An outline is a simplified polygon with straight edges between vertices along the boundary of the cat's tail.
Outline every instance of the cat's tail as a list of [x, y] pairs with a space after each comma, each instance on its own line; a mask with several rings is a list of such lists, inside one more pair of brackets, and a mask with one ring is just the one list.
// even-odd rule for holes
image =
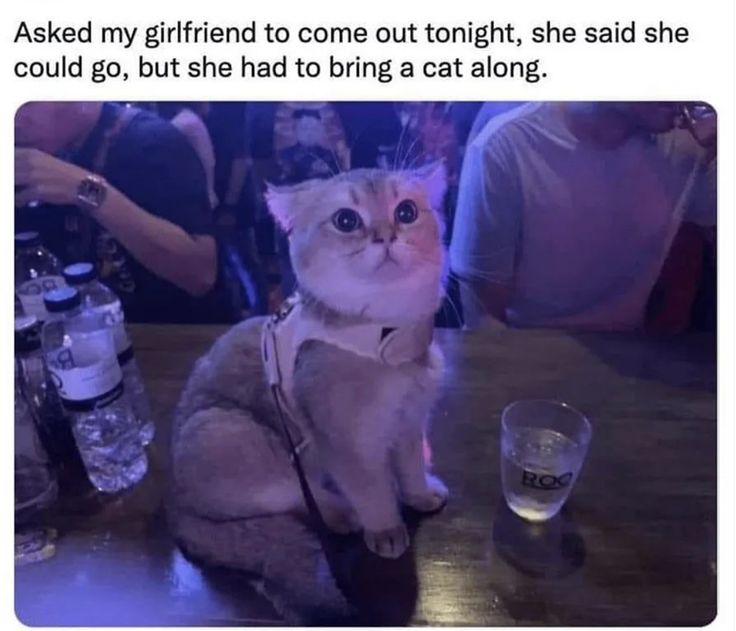
[[244, 571], [254, 575], [254, 585], [273, 605], [289, 625], [332, 625], [347, 621], [354, 613], [336, 584], [318, 539], [306, 524], [288, 515], [265, 516], [239, 520], [215, 521], [169, 505], [167, 512], [169, 524], [175, 539], [187, 554], [206, 565], [220, 566]]

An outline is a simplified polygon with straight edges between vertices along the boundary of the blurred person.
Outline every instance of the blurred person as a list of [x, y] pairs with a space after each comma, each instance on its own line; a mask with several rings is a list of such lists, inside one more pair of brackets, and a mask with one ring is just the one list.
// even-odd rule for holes
[[246, 120], [247, 104], [243, 102], [211, 102], [204, 120], [211, 138], [215, 157], [214, 182], [215, 192], [219, 202], [215, 212], [215, 219], [221, 240], [231, 262], [230, 269], [247, 300], [249, 313], [255, 315], [268, 314], [268, 286], [265, 266], [257, 243], [256, 230], [258, 223], [253, 191], [253, 162], [246, 151]]
[[248, 184], [248, 177], [252, 167], [252, 161], [247, 154], [245, 129], [247, 104], [243, 102], [210, 102], [204, 121], [210, 136], [214, 153], [214, 190], [217, 197], [220, 209], [230, 211], [237, 215], [238, 220], [247, 219], [246, 223], [252, 226], [252, 217], [245, 217], [244, 215], [252, 214], [246, 206], [246, 192]]
[[[323, 179], [342, 171], [359, 168], [373, 168], [392, 163], [401, 129], [393, 104], [386, 102], [313, 102], [260, 102], [248, 103], [246, 121], [247, 152], [253, 163], [254, 186], [252, 190], [257, 221], [268, 222], [263, 195], [266, 183], [293, 184], [310, 179]], [[295, 286], [295, 278], [291, 267], [286, 236], [275, 228], [273, 238], [279, 262], [282, 296], [290, 294]], [[280, 296], [274, 302], [280, 302]]]
[[466, 140], [467, 144], [470, 144], [490, 121], [494, 118], [524, 104], [526, 102], [514, 101], [493, 101], [482, 103], [473, 121]]
[[130, 321], [219, 321], [231, 319], [230, 308], [218, 285], [218, 248], [213, 237], [205, 176], [201, 163], [185, 138], [171, 125], [152, 113], [108, 102], [29, 102], [19, 108], [15, 118], [15, 180], [16, 230], [38, 230], [45, 244], [66, 263], [84, 260], [95, 261], [101, 280], [119, 295]]
[[[276, 175], [275, 182], [279, 184], [294, 184], [313, 179], [326, 179], [350, 168], [349, 151], [343, 122], [333, 103], [313, 103], [285, 102], [277, 105], [274, 115], [274, 156], [276, 164]], [[277, 245], [282, 279], [281, 286], [284, 296], [289, 294], [296, 288], [296, 279], [290, 258], [288, 236], [282, 232], [278, 236]]]
[[210, 208], [215, 209], [218, 205], [218, 199], [215, 189], [215, 172], [216, 164], [214, 147], [205, 120], [211, 108], [211, 104], [207, 102], [158, 102], [156, 108], [160, 115], [167, 120], [185, 136], [192, 146], [200, 160], [205, 172]]
[[483, 104], [482, 102], [472, 101], [459, 101], [451, 103], [450, 116], [456, 131], [456, 135], [460, 144], [462, 153], [464, 148], [469, 136], [471, 129], [479, 111]]
[[690, 131], [674, 128], [681, 104], [673, 103], [530, 103], [493, 118], [468, 146], [463, 167], [454, 235], [450, 250], [451, 269], [462, 279], [463, 303], [468, 323], [476, 326], [484, 316], [515, 326], [611, 330], [631, 330], [643, 327], [649, 299], [674, 239], [684, 221], [695, 224], [710, 238], [715, 222], [715, 167], [710, 138], [697, 143]]

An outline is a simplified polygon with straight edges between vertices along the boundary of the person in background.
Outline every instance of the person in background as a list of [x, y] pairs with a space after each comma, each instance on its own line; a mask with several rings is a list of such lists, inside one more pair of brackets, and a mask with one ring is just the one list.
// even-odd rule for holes
[[649, 298], [674, 239], [684, 221], [699, 226], [702, 233], [712, 237], [715, 220], [715, 171], [713, 137], [696, 140], [688, 130], [674, 127], [682, 105], [675, 103], [529, 103], [493, 118], [468, 146], [462, 172], [454, 236], [450, 250], [450, 267], [462, 280], [463, 303], [469, 324], [477, 325], [485, 316], [515, 326], [610, 330], [631, 330], [643, 327]]
[[461, 152], [463, 152], [473, 124], [476, 117], [483, 103], [474, 101], [459, 101], [455, 102], [451, 102], [450, 116], [456, 131], [456, 135], [461, 147]]
[[268, 313], [268, 285], [263, 255], [259, 250], [256, 233], [258, 225], [256, 207], [253, 194], [253, 162], [246, 150], [246, 135], [245, 131], [247, 104], [243, 102], [211, 102], [204, 120], [212, 140], [215, 157], [214, 185], [219, 204], [215, 212], [217, 227], [230, 264], [228, 268], [247, 300], [248, 312], [253, 315], [262, 315]]
[[495, 117], [512, 110], [526, 102], [512, 101], [494, 101], [492, 102], [486, 102], [482, 103], [472, 123], [466, 139], [466, 144], [470, 144], [490, 121]]
[[210, 110], [211, 104], [207, 102], [158, 102], [156, 108], [160, 115], [167, 120], [186, 137], [194, 149], [201, 162], [205, 172], [210, 207], [214, 210], [218, 205], [218, 199], [215, 189], [215, 170], [216, 164], [214, 147], [207, 126], [204, 122]]
[[[274, 184], [293, 184], [312, 178], [324, 178], [349, 169], [377, 167], [392, 161], [401, 129], [393, 104], [385, 102], [256, 102], [247, 104], [246, 134], [248, 154], [253, 161], [254, 185], [252, 191], [256, 216], [263, 222], [270, 222], [264, 203], [263, 193], [267, 182]], [[287, 237], [274, 229], [273, 239], [278, 258], [281, 278], [281, 296], [274, 296], [273, 305], [279, 304], [282, 296], [289, 295], [295, 287], [295, 278], [291, 269]]]
[[107, 102], [31, 102], [20, 107], [15, 116], [15, 180], [16, 230], [39, 230], [46, 245], [66, 263], [87, 260], [95, 261], [102, 281], [118, 293], [130, 321], [230, 321], [232, 314], [218, 284], [218, 252], [212, 230], [206, 181], [202, 165], [188, 142], [173, 126], [148, 112]]
[[[248, 212], [245, 201], [248, 178], [253, 164], [246, 152], [245, 126], [247, 104], [243, 102], [210, 102], [204, 121], [211, 139], [215, 157], [214, 166], [214, 190], [219, 202], [219, 209], [237, 214], [239, 220], [244, 219], [243, 214]], [[252, 218], [248, 218], [247, 224], [252, 224]]]

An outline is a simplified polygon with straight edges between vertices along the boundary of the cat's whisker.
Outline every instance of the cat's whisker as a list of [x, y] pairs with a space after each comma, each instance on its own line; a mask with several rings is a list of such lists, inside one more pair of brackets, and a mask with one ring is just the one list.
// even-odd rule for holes
[[470, 270], [469, 272], [465, 273], [462, 277], [453, 272], [452, 275], [456, 280], [461, 280], [475, 279], [487, 281], [499, 284], [509, 284], [512, 279], [512, 276], [507, 274], [493, 274]]
[[[462, 299], [472, 300], [474, 306], [478, 309], [478, 313], [485, 313], [487, 309], [475, 288], [466, 278], [460, 277], [450, 270], [448, 270], [448, 279], [452, 279], [457, 282], [459, 287], [463, 290], [461, 294]], [[508, 283], [502, 281], [485, 279], [492, 284], [506, 285]], [[448, 302], [452, 298], [448, 295], [447, 295]], [[463, 303], [461, 299], [461, 306]]]
[[[469, 273], [470, 278], [476, 278], [490, 281], [502, 284], [508, 284], [512, 277], [508, 274], [489, 272], [475, 268], [470, 268]], [[429, 263], [435, 264], [438, 262], [426, 258], [418, 248], [412, 244], [407, 242], [403, 242], [402, 246], [413, 252], [419, 259]], [[465, 280], [449, 269], [448, 276], [458, 280]]]
[[[477, 260], [481, 261], [492, 260], [509, 252], [514, 250], [512, 246], [507, 246], [505, 247], [496, 249], [495, 251], [489, 254], [471, 254], [469, 257], [472, 260]], [[467, 253], [462, 256], [464, 257], [468, 257]]]
[[330, 145], [329, 148], [334, 160], [335, 164], [337, 165], [338, 171], [338, 175], [346, 172], [343, 168], [341, 164], [340, 160], [332, 145]]
[[402, 171], [406, 170], [406, 164], [409, 159], [414, 148], [420, 140], [420, 136], [417, 135], [407, 150], [401, 162], [399, 170]]
[[367, 246], [364, 246], [360, 248], [350, 252], [347, 255], [348, 258], [352, 258], [358, 255], [363, 252], [367, 249]]
[[487, 309], [478, 295], [476, 290], [472, 286], [472, 285], [465, 280], [457, 277], [454, 277], [460, 287], [464, 288], [465, 290], [463, 293], [464, 297], [471, 298], [474, 302], [475, 306], [479, 308], [479, 313], [484, 313]]
[[400, 155], [402, 143], [404, 139], [406, 132], [408, 128], [408, 124], [403, 124], [402, 122], [402, 126], [398, 141], [394, 152], [394, 156], [391, 170], [395, 172], [397, 169], [398, 160]]
[[419, 152], [415, 157], [409, 165], [408, 164], [407, 170], [411, 170], [416, 166], [418, 162], [422, 160], [426, 160], [427, 156], [428, 155], [424, 152]]
[[459, 309], [455, 302], [449, 294], [445, 294], [445, 299], [454, 312], [456, 316], [459, 323], [463, 323], [463, 318]]
[[348, 146], [349, 156], [350, 154], [350, 160], [348, 164], [345, 172], [351, 171], [352, 166], [352, 156], [354, 152], [354, 147], [357, 145], [358, 141], [366, 131], [364, 127], [352, 140]]

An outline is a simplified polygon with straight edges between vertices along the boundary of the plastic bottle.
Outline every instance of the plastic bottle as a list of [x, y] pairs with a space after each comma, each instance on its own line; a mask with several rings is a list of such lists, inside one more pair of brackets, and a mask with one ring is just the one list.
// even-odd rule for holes
[[49, 369], [65, 409], [71, 417], [73, 434], [90, 481], [100, 491], [114, 493], [134, 485], [145, 476], [148, 466], [147, 457], [139, 435], [138, 423], [124, 390], [122, 375], [115, 351], [112, 331], [101, 315], [81, 308], [81, 296], [75, 288], [65, 287], [45, 294], [45, 306], [50, 315], [42, 331], [42, 345]]
[[34, 419], [41, 441], [53, 464], [57, 469], [68, 468], [79, 470], [81, 464], [78, 450], [73, 437], [69, 417], [65, 413], [49, 373], [41, 346], [41, 325], [35, 316], [21, 316], [15, 318], [15, 357], [17, 372], [17, 377], [20, 381], [31, 413]]
[[36, 316], [41, 323], [48, 318], [43, 299], [45, 293], [54, 289], [65, 286], [60, 261], [42, 245], [38, 232], [22, 232], [15, 235], [15, 290], [16, 296], [15, 311], [16, 315], [24, 314]]
[[63, 273], [66, 283], [79, 291], [82, 301], [82, 307], [102, 316], [107, 324], [112, 329], [116, 353], [122, 370], [125, 389], [139, 423], [141, 440], [145, 446], [151, 442], [155, 434], [155, 427], [141, 374], [134, 356], [133, 349], [125, 327], [124, 314], [120, 300], [113, 291], [97, 280], [97, 274], [93, 263], [83, 262], [64, 267]]

